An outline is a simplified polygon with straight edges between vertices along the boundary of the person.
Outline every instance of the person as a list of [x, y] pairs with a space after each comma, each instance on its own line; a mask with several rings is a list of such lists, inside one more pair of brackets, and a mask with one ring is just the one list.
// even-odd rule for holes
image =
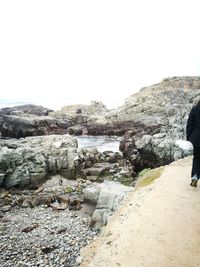
[[190, 141], [193, 145], [193, 158], [191, 176], [191, 181], [190, 185], [194, 187], [197, 187], [197, 184], [200, 177], [200, 100], [191, 110], [187, 121], [186, 132], [186, 137], [187, 141]]

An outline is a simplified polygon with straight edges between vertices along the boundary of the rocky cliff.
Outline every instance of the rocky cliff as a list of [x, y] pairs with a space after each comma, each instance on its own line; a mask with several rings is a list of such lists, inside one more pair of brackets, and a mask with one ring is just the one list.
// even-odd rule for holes
[[148, 87], [143, 88], [139, 93], [135, 94], [128, 98], [123, 106], [115, 112], [115, 117], [120, 121], [132, 120], [132, 123], [144, 124], [139, 130], [134, 129], [126, 133], [122, 142], [121, 143], [121, 150], [127, 158], [131, 159], [132, 163], [138, 166], [139, 170], [144, 167], [154, 167], [165, 164], [182, 157], [186, 156], [189, 152], [181, 151], [175, 144], [176, 139], [185, 139], [185, 132], [188, 115], [193, 105], [200, 100], [200, 77], [176, 77], [172, 78], [164, 79], [161, 83]]
[[0, 115], [0, 128], [3, 137], [20, 137], [40, 135], [59, 134], [67, 133], [75, 135], [87, 134], [90, 135], [123, 135], [123, 139], [121, 143], [120, 148], [124, 155], [138, 171], [145, 167], [155, 167], [162, 164], [166, 164], [176, 159], [183, 157], [187, 154], [176, 147], [175, 142], [178, 139], [185, 139], [185, 128], [189, 112], [191, 108], [200, 98], [200, 77], [175, 77], [165, 79], [160, 83], [147, 87], [143, 88], [137, 93], [129, 97], [122, 106], [117, 109], [109, 111], [101, 102], [92, 102], [91, 105], [78, 105], [68, 106], [56, 112], [50, 112], [47, 110], [36, 109], [32, 112], [27, 107], [14, 110], [1, 110]]

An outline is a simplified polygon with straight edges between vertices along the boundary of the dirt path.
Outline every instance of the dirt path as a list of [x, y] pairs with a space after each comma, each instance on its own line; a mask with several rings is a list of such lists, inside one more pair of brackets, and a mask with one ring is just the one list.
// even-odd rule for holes
[[191, 166], [191, 157], [173, 163], [165, 168], [161, 176], [149, 186], [138, 188], [121, 207], [111, 219], [109, 223], [104, 229], [100, 237], [82, 252], [84, 260], [82, 267], [110, 267], [112, 266], [129, 267], [195, 267], [200, 266], [200, 183], [198, 188], [193, 188], [189, 186]]

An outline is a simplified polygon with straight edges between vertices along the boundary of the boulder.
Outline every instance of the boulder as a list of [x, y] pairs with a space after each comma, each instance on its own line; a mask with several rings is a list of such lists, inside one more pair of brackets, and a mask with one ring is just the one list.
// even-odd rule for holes
[[116, 211], [120, 204], [127, 194], [133, 190], [133, 187], [131, 187], [125, 186], [117, 182], [111, 181], [107, 181], [101, 184], [94, 184], [86, 188], [85, 187], [84, 193], [85, 201], [89, 201], [92, 203], [97, 203], [96, 208], [92, 216], [92, 220], [91, 225], [96, 229], [98, 229], [107, 224], [108, 221], [110, 216]]
[[92, 183], [94, 184], [91, 185], [86, 187], [83, 191], [84, 197], [84, 201], [87, 202], [95, 204], [97, 204], [101, 188], [101, 184]]
[[131, 162], [134, 167], [135, 171], [138, 172], [145, 168], [153, 168], [168, 164], [171, 162], [190, 155], [194, 152], [191, 150], [187, 150], [181, 149], [181, 147], [177, 145], [177, 140], [172, 138], [168, 133], [163, 134], [148, 135], [144, 135], [140, 137], [138, 136], [131, 136], [131, 134], [126, 136], [126, 144], [123, 149], [124, 156]]
[[127, 194], [133, 190], [133, 188], [122, 185], [122, 184], [111, 181], [102, 184], [101, 190], [99, 196], [99, 197], [96, 208], [92, 216], [92, 220], [96, 223], [92, 226], [97, 229], [107, 224], [108, 221], [110, 216], [116, 211], [120, 204]]
[[77, 148], [77, 140], [68, 135], [63, 135], [61, 136], [55, 135], [50, 136], [30, 137], [18, 140], [14, 139], [6, 140], [0, 140], [0, 164], [1, 186], [10, 187], [18, 185], [23, 186], [30, 186], [36, 187], [48, 177], [54, 174], [60, 174], [64, 177], [71, 179], [75, 178], [80, 166], [79, 164], [84, 160], [81, 152]]

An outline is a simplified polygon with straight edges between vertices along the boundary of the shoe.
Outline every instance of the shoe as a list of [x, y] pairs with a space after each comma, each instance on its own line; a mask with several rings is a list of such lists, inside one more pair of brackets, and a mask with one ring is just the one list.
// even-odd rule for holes
[[195, 187], [197, 187], [198, 178], [197, 175], [194, 175], [191, 180], [190, 186]]

